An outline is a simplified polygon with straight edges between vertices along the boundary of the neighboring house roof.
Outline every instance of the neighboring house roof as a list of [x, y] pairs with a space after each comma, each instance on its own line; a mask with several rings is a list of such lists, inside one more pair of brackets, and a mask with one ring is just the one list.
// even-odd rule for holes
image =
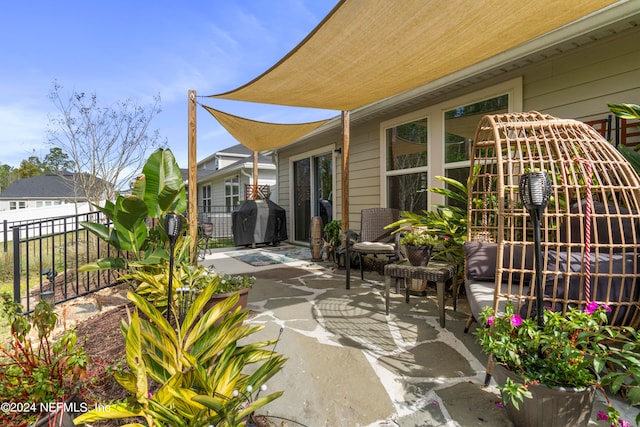
[[215, 152], [202, 160], [198, 161], [198, 165], [205, 164], [216, 158], [244, 158], [248, 156], [253, 155], [253, 151], [241, 144], [237, 144], [230, 147]]
[[[218, 175], [226, 175], [234, 171], [245, 168], [252, 168], [253, 158], [252, 154], [228, 165], [221, 169], [215, 170], [198, 170], [197, 178], [199, 182]], [[258, 169], [275, 169], [276, 167], [272, 157], [270, 156], [258, 155]], [[248, 153], [251, 153], [250, 149]]]
[[59, 174], [44, 174], [33, 177], [21, 179], [14, 182], [0, 193], [0, 199], [49, 199], [62, 198], [66, 199], [73, 198], [82, 197], [79, 190], [74, 191], [72, 180], [75, 174], [66, 172]]
[[214, 154], [219, 155], [239, 155], [246, 156], [252, 154], [252, 152], [253, 151], [241, 144], [236, 144], [238, 145], [235, 145], [219, 151]]

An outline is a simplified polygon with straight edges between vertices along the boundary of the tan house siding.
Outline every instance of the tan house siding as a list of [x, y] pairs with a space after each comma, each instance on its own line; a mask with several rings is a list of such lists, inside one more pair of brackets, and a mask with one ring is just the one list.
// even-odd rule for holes
[[[520, 60], [517, 67], [502, 67], [499, 71], [486, 73], [483, 77], [437, 91], [432, 95], [419, 95], [404, 104], [389, 103], [390, 107], [376, 111], [369, 117], [358, 111], [352, 112], [349, 173], [349, 224], [351, 229], [360, 229], [360, 212], [363, 208], [386, 206], [382, 176], [385, 172], [381, 160], [384, 156], [380, 139], [383, 135], [382, 124], [422, 110], [429, 115], [429, 142], [431, 149], [429, 160], [429, 185], [439, 185], [432, 177], [443, 173], [442, 141], [444, 130], [441, 122], [443, 111], [487, 98], [477, 98], [478, 94], [498, 95], [502, 87], [516, 84], [510, 101], [514, 111], [538, 111], [560, 117], [587, 120], [606, 117], [609, 113], [606, 102], [627, 103], [640, 103], [640, 28], [637, 27], [563, 53], [555, 51], [536, 57], [532, 61]], [[340, 133], [342, 127], [338, 126], [311, 139], [279, 150], [279, 181], [282, 203], [291, 218], [288, 189], [291, 170], [291, 156], [300, 156], [320, 146], [335, 143], [335, 132]], [[334, 201], [337, 205], [337, 219], [341, 218], [342, 205], [341, 172], [341, 156], [334, 158], [335, 183], [334, 188]], [[434, 198], [428, 203], [440, 202]]]
[[606, 102], [626, 102], [637, 103], [640, 99], [640, 57], [639, 48], [640, 28], [592, 44], [570, 53], [554, 57], [542, 64], [529, 67], [524, 74], [524, 109], [542, 111], [559, 117], [586, 120], [609, 114]]

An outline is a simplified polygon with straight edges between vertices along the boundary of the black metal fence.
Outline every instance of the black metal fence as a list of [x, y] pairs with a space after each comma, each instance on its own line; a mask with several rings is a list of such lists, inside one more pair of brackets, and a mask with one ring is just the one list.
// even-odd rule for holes
[[208, 240], [209, 247], [216, 248], [228, 247], [233, 245], [232, 218], [232, 213], [228, 207], [224, 206], [198, 206], [198, 224], [201, 225], [207, 223], [212, 225], [206, 228], [208, 230], [212, 230]]
[[[4, 251], [8, 252], [9, 244], [13, 251], [13, 288], [14, 300], [23, 304], [26, 312], [31, 312], [41, 297], [49, 298], [52, 302], [59, 303], [83, 296], [112, 285], [117, 281], [118, 273], [113, 271], [89, 272], [78, 272], [79, 267], [95, 260], [113, 255], [114, 249], [98, 239], [81, 226], [82, 221], [100, 222], [109, 226], [108, 220], [100, 211], [83, 214], [29, 221], [3, 222], [1, 231], [4, 235]], [[233, 246], [233, 239], [231, 213], [226, 206], [200, 206], [198, 210], [198, 223], [212, 223], [207, 241], [209, 248], [216, 248]]]
[[22, 304], [26, 312], [31, 312], [41, 297], [56, 303], [64, 302], [102, 289], [115, 283], [118, 273], [114, 271], [79, 272], [79, 267], [87, 263], [112, 255], [113, 249], [98, 239], [80, 225], [84, 221], [101, 222], [108, 226], [108, 220], [100, 211], [40, 220], [17, 224], [13, 222], [11, 229], [13, 254], [13, 288], [14, 300]]

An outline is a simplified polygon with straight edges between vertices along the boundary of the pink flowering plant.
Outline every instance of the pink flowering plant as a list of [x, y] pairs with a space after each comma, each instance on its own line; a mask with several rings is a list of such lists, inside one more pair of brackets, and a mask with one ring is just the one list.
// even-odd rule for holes
[[[606, 387], [613, 393], [623, 392], [633, 405], [640, 405], [640, 336], [635, 329], [628, 327], [613, 327], [608, 324], [607, 313], [612, 310], [605, 304], [591, 302], [582, 310], [573, 307], [564, 314], [544, 309], [544, 326], [539, 326], [536, 318], [525, 319], [519, 316], [511, 303], [507, 303], [503, 313], [495, 314], [491, 307], [486, 307], [481, 314], [481, 327], [475, 333], [484, 352], [493, 356], [497, 362], [522, 378], [525, 384], [519, 384], [508, 379], [504, 386], [499, 386], [504, 402], [511, 402], [517, 409], [524, 398], [530, 398], [529, 385], [540, 383], [552, 387], [568, 387], [581, 388], [593, 386], [602, 391], [608, 402], [608, 413], [598, 413], [598, 420], [607, 420], [611, 426], [625, 426], [626, 421], [620, 420], [620, 414], [612, 405], [605, 391]], [[640, 413], [636, 418], [636, 423], [640, 423]]]

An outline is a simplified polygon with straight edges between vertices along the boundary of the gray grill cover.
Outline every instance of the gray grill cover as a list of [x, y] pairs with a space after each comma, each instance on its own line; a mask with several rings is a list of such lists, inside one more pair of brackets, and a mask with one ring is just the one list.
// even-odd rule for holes
[[260, 243], [266, 243], [277, 244], [282, 241], [287, 240], [286, 217], [285, 210], [270, 200], [246, 200], [240, 204], [236, 210], [232, 213], [232, 228], [235, 246], [242, 246]]

